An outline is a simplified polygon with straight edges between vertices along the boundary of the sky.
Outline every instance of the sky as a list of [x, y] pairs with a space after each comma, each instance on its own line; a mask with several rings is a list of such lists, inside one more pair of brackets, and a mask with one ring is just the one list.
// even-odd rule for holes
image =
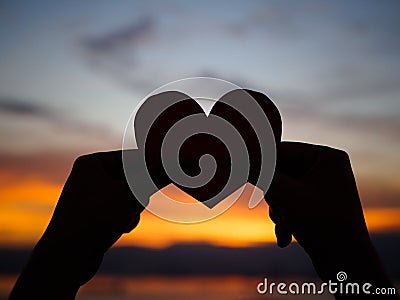
[[[222, 78], [243, 87], [258, 90], [268, 95], [278, 107], [283, 118], [283, 139], [328, 145], [349, 152], [370, 232], [400, 231], [400, 176], [400, 143], [398, 136], [400, 124], [400, 21], [398, 17], [399, 1], [118, 1], [0, 1], [0, 246], [32, 246], [45, 229], [75, 158], [82, 154], [121, 148], [124, 129], [131, 113], [145, 96], [163, 84], [186, 77], [207, 76]], [[250, 211], [244, 198], [222, 215], [210, 221], [191, 225], [170, 223], [145, 212], [137, 229], [122, 238], [117, 244], [162, 247], [177, 243], [207, 243], [230, 246], [244, 246], [274, 241], [273, 224], [268, 219], [268, 209], [265, 203]], [[175, 195], [180, 192], [168, 187], [168, 191]]]

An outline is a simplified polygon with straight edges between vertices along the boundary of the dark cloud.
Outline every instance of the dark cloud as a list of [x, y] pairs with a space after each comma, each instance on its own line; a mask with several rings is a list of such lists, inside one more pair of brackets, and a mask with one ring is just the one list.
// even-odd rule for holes
[[365, 178], [356, 178], [359, 194], [363, 204], [368, 207], [388, 207], [386, 208], [395, 207], [399, 206], [400, 193], [400, 189], [389, 185], [383, 180], [378, 181]]
[[50, 111], [40, 105], [19, 100], [20, 99], [5, 97], [0, 97], [0, 112], [5, 113], [19, 115], [31, 115], [41, 117], [47, 117], [51, 115]]
[[[356, 131], [360, 133], [374, 133], [379, 134], [388, 138], [389, 139], [397, 137], [400, 130], [400, 119], [396, 116], [360, 116], [355, 115], [351, 116], [340, 116], [335, 118], [331, 116], [331, 121], [334, 120], [337, 125], [344, 129], [350, 129]], [[397, 138], [394, 140], [397, 141]]]
[[142, 19], [138, 22], [134, 22], [126, 26], [117, 29], [108, 33], [103, 34], [95, 37], [88, 37], [83, 39], [82, 42], [83, 47], [92, 54], [97, 55], [113, 54], [113, 53], [126, 47], [133, 47], [147, 39], [152, 32], [154, 27], [154, 23], [152, 19], [148, 17]]
[[[206, 67], [207, 71], [199, 74], [197, 69], [182, 73], [174, 64], [154, 65], [151, 58], [145, 57], [147, 64], [144, 66], [142, 56], [150, 46], [161, 52], [164, 41], [161, 29], [168, 37], [169, 46], [182, 40], [191, 43], [202, 37], [212, 27], [212, 35], [218, 35], [222, 43], [226, 40], [228, 44], [237, 36], [239, 44], [246, 44], [247, 38], [257, 36], [259, 40], [268, 42], [265, 48], [265, 57], [253, 57], [263, 63], [277, 58], [283, 60], [275, 66], [287, 69], [287, 83], [291, 90], [273, 90], [274, 94], [285, 101], [296, 101], [302, 105], [309, 102], [324, 103], [335, 101], [361, 102], [368, 98], [382, 99], [386, 95], [397, 95], [400, 91], [399, 69], [400, 61], [391, 55], [400, 51], [400, 20], [396, 13], [397, 2], [387, 2], [384, 6], [368, 1], [354, 1], [346, 5], [335, 3], [322, 3], [318, 1], [301, 1], [289, 6], [281, 2], [269, 2], [244, 11], [239, 18], [212, 20], [199, 27], [195, 25], [198, 20], [198, 12], [189, 10], [181, 12], [186, 18], [176, 17], [171, 21], [171, 12], [162, 14], [151, 7], [152, 12], [149, 16], [102, 34], [82, 38], [80, 44], [84, 50], [87, 61], [95, 72], [104, 74], [125, 87], [146, 92], [158, 87], [158, 83], [165, 83], [168, 78], [176, 79], [180, 75], [209, 75], [227, 79], [250, 88], [263, 90], [265, 86], [259, 85], [263, 78], [246, 78], [242, 75], [227, 74], [217, 66]], [[300, 77], [300, 82], [315, 82], [313, 86], [305, 87], [295, 80]], [[277, 45], [282, 45], [282, 57], [275, 52]], [[179, 25], [179, 34], [169, 35], [177, 28], [170, 24]], [[191, 53], [179, 52], [184, 60]], [[266, 68], [265, 73], [267, 77], [273, 70]], [[183, 25], [183, 20], [192, 20]], [[268, 44], [272, 44], [271, 53]], [[168, 22], [162, 23], [165, 18]]]
[[153, 18], [146, 17], [109, 32], [95, 36], [89, 36], [81, 39], [80, 45], [87, 63], [97, 73], [105, 74], [124, 86], [130, 88], [137, 88], [146, 90], [150, 88], [155, 88], [148, 82], [154, 79], [155, 74], [149, 75], [149, 71], [141, 67], [141, 62], [138, 56], [138, 52], [144, 45], [152, 40], [155, 32], [155, 23]]
[[[31, 100], [20, 100], [13, 98], [0, 97], [0, 129], [3, 124], [5, 129], [0, 130], [0, 138], [5, 142], [2, 146], [9, 148], [9, 145], [15, 145], [22, 146], [22, 141], [42, 147], [43, 139], [48, 139], [45, 144], [50, 148], [56, 145], [67, 145], [72, 146], [78, 151], [96, 151], [96, 147], [103, 149], [109, 147], [120, 146], [119, 136], [106, 127], [100, 124], [94, 124], [72, 117], [50, 107], [38, 103]], [[15, 134], [24, 139], [15, 139]]]
[[247, 35], [251, 35], [255, 33], [262, 39], [266, 39], [276, 42], [293, 42], [306, 38], [307, 36], [314, 37], [320, 33], [322, 29], [329, 27], [324, 24], [321, 26], [315, 26], [319, 23], [331, 22], [334, 16], [335, 6], [328, 2], [312, 1], [297, 1], [289, 4], [282, 1], [266, 1], [259, 5], [255, 5], [253, 9], [249, 10], [243, 14], [243, 18], [239, 20], [234, 20], [223, 25], [227, 34], [241, 38]]
[[395, 41], [398, 46], [398, 37], [400, 21], [396, 13], [400, 7], [399, 1], [388, 1], [384, 4], [380, 4], [375, 1], [367, 1], [363, 0], [353, 1], [345, 4], [340, 2], [323, 2], [312, 0], [298, 1], [289, 5], [285, 2], [265, 2], [249, 12], [246, 17], [239, 21], [228, 23], [226, 25], [227, 32], [238, 33], [240, 37], [245, 33], [249, 34], [257, 30], [261, 33], [270, 34], [279, 39], [304, 38], [308, 36], [312, 38], [320, 38], [328, 33], [328, 39], [335, 40], [339, 39], [369, 38], [390, 44]]
[[[368, 134], [375, 134], [391, 139], [398, 136], [398, 132], [400, 132], [400, 121], [399, 116], [389, 112], [380, 114], [378, 112], [371, 114], [359, 113], [357, 109], [357, 104], [352, 103], [351, 107], [347, 109], [344, 108], [339, 111], [334, 111], [328, 107], [312, 102], [303, 102], [293, 96], [291, 104], [287, 103], [280, 105], [278, 100], [278, 105], [283, 116], [284, 122], [290, 121], [292, 123], [300, 122], [305, 123], [311, 123], [329, 126], [343, 132], [354, 132]], [[361, 110], [363, 105], [369, 105], [361, 102], [359, 104]], [[334, 103], [330, 106], [334, 108]]]
[[[59, 184], [64, 183], [74, 161], [80, 155], [102, 151], [110, 151], [121, 147], [121, 137], [103, 126], [65, 118], [53, 111], [45, 115], [30, 114], [28, 120], [26, 114], [12, 115], [13, 122], [7, 124], [5, 133], [1, 128], [2, 121], [10, 122], [9, 118], [0, 118], [0, 138], [2, 142], [0, 149], [0, 187], [21, 182], [32, 179]], [[17, 124], [17, 128], [12, 128], [13, 124]], [[29, 148], [33, 145], [33, 151]]]
[[[58, 184], [62, 184], [65, 180], [76, 157], [82, 154], [115, 148], [120, 146], [119, 137], [103, 126], [92, 124], [64, 116], [61, 112], [36, 102], [9, 97], [0, 97], [0, 136], [3, 143], [0, 152], [0, 187], [34, 178]], [[35, 143], [36, 151], [25, 151], [26, 144]], [[3, 123], [6, 129], [1, 130]], [[15, 136], [21, 137], [17, 140]]]
[[64, 151], [48, 150], [50, 151], [37, 152], [20, 154], [9, 152], [0, 152], [0, 171], [2, 180], [1, 181], [0, 188], [12, 184], [23, 182], [30, 179], [43, 180], [44, 182], [48, 182], [56, 184], [63, 184], [65, 181], [71, 169], [74, 159], [80, 154], [79, 151]]

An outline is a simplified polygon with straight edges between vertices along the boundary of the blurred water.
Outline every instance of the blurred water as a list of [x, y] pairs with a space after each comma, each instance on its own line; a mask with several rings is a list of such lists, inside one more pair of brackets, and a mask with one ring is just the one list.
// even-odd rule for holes
[[[113, 276], [97, 275], [91, 281], [81, 288], [76, 298], [78, 300], [129, 300], [133, 299], [138, 300], [188, 300], [203, 300], [207, 299], [216, 300], [252, 300], [267, 299], [271, 300], [280, 299], [291, 299], [302, 300], [309, 299], [330, 300], [334, 299], [332, 295], [326, 293], [323, 295], [279, 295], [277, 293], [262, 295], [258, 294], [256, 288], [258, 283], [264, 279], [259, 277], [239, 276], [157, 276], [144, 276], [140, 277], [132, 276]], [[0, 275], [0, 300], [6, 300], [17, 277], [16, 276]], [[300, 284], [303, 282], [314, 282], [318, 285], [320, 283], [313, 280], [300, 279], [268, 278], [269, 282], [273, 282], [277, 283], [282, 282], [296, 282]], [[400, 281], [395, 285], [399, 289]]]
[[[76, 299], [79, 300], [125, 300], [129, 299], [142, 300], [154, 300], [158, 299], [167, 300], [202, 300], [206, 299], [227, 300], [276, 299], [319, 299], [323, 300], [334, 299], [329, 295], [323, 295], [313, 296], [307, 295], [303, 296], [297, 295], [259, 295], [256, 290], [257, 284], [264, 279], [257, 277], [235, 276], [173, 276], [169, 277], [165, 276], [147, 276], [143, 277], [125, 276], [110, 276], [98, 275], [81, 288]], [[0, 300], [7, 299], [7, 296], [15, 280], [15, 276], [0, 276]], [[288, 281], [283, 279], [268, 279], [275, 282]], [[297, 279], [296, 282], [305, 281]]]

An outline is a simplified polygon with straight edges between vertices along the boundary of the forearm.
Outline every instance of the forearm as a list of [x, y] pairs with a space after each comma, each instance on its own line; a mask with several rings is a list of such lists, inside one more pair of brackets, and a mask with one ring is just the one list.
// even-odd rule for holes
[[[387, 275], [372, 243], [368, 237], [353, 236], [347, 238], [343, 237], [340, 243], [325, 244], [324, 249], [320, 249], [310, 255], [317, 272], [324, 281], [337, 283], [338, 291], [341, 283], [343, 287], [343, 292], [334, 294], [336, 299], [399, 299], [398, 294], [393, 295], [394, 287]], [[358, 284], [360, 292], [358, 296], [350, 293], [346, 293], [346, 284]], [[377, 295], [376, 288], [388, 290], [389, 288], [392, 295]], [[362, 291], [364, 286], [366, 292]], [[343, 277], [345, 272], [346, 279]]]
[[67, 243], [60, 239], [49, 238], [45, 234], [35, 247], [27, 264], [17, 281], [10, 296], [10, 300], [21, 299], [56, 299], [67, 300], [74, 299], [81, 285], [85, 283], [93, 277], [99, 267], [102, 260], [103, 254], [85, 249], [85, 245], [79, 242], [73, 243]]

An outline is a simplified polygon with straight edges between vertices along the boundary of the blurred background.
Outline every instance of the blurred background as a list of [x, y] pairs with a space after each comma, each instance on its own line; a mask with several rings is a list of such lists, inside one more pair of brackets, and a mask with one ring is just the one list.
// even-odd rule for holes
[[[283, 139], [328, 145], [346, 150], [350, 154], [369, 230], [392, 278], [400, 278], [400, 263], [396, 256], [400, 248], [400, 139], [400, 25], [398, 1], [120, 1], [5, 1], [0, 2], [0, 298], [6, 298], [29, 253], [45, 229], [75, 158], [80, 154], [121, 148], [124, 128], [133, 109], [149, 92], [168, 82], [186, 77], [207, 76], [225, 79], [240, 86], [265, 92], [275, 103], [283, 116]], [[257, 299], [256, 287], [263, 277], [302, 280], [315, 277], [310, 261], [296, 243], [283, 250], [275, 246], [273, 225], [268, 218], [268, 206], [264, 203], [249, 211], [243, 198], [222, 215], [210, 221], [191, 225], [170, 223], [144, 212], [139, 226], [132, 233], [125, 235], [107, 255], [98, 275], [79, 292], [78, 299]]]

